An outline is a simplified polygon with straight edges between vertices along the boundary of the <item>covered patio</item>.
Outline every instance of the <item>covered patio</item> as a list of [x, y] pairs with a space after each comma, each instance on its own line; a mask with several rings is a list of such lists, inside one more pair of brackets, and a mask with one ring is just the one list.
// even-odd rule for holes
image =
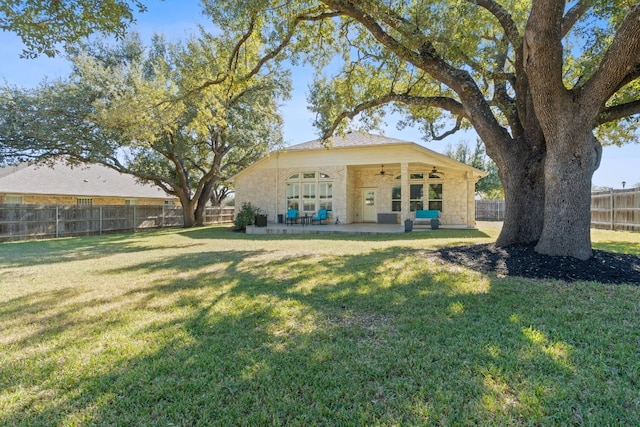
[[[321, 209], [329, 212], [328, 224], [353, 224], [368, 232], [379, 232], [380, 228], [369, 229], [367, 225], [395, 225], [396, 232], [404, 232], [404, 220], [416, 218], [416, 212], [423, 210], [438, 211], [442, 226], [453, 226], [457, 228], [475, 228], [475, 183], [486, 173], [412, 142], [376, 135], [353, 132], [327, 141], [314, 140], [275, 151], [233, 177], [237, 207], [249, 202], [267, 216], [270, 225], [289, 210], [296, 210], [299, 216], [316, 215]], [[326, 227], [304, 231], [340, 232], [344, 227], [330, 229]], [[283, 233], [286, 231], [264, 231], [264, 233]]]

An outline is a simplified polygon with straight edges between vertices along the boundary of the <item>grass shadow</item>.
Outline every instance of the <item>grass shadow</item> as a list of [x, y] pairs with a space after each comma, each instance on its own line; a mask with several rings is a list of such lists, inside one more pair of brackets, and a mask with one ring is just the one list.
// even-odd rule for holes
[[405, 233], [388, 233], [366, 234], [356, 232], [350, 233], [329, 233], [289, 234], [246, 234], [241, 232], [237, 232], [227, 227], [213, 226], [202, 227], [182, 230], [177, 233], [182, 236], [197, 240], [201, 239], [206, 240], [216, 239], [249, 240], [261, 241], [280, 240], [307, 240], [311, 239], [316, 240], [345, 241], [403, 241], [421, 239], [475, 239], [490, 238], [490, 235], [478, 229], [441, 229], [432, 231]]
[[106, 277], [121, 274], [149, 278], [117, 296], [86, 295], [82, 301], [93, 310], [69, 322], [69, 299], [78, 295], [65, 294], [35, 295], [8, 302], [0, 312], [0, 322], [28, 320], [30, 303], [51, 311], [48, 329], [22, 343], [33, 360], [25, 371], [25, 359], [12, 346], [0, 371], [4, 403], [0, 425], [94, 424], [99, 425], [269, 425], [423, 425], [606, 424], [614, 420], [629, 425], [639, 422], [637, 382], [639, 373], [633, 359], [624, 357], [640, 338], [637, 325], [638, 292], [630, 288], [624, 296], [597, 298], [603, 291], [595, 286], [570, 287], [563, 284], [493, 278], [447, 263], [424, 262], [420, 251], [395, 246], [353, 255], [316, 254], [269, 256], [269, 251], [238, 247], [146, 259], [122, 269], [105, 269]]
[[[120, 294], [107, 295], [79, 290], [55, 294], [35, 293], [3, 303], [0, 309], [0, 321], [11, 328], [45, 310], [38, 332], [1, 350], [7, 355], [0, 381], [7, 389], [0, 402], [9, 402], [0, 413], [0, 422], [8, 424], [204, 424], [208, 423], [289, 424], [518, 424], [518, 420], [533, 424], [568, 423], [600, 424], [611, 418], [632, 424], [637, 422], [637, 370], [627, 350], [638, 342], [637, 321], [639, 292], [624, 287], [624, 294], [592, 286], [490, 278], [449, 263], [423, 260], [422, 252], [399, 244], [344, 256], [315, 250], [312, 241], [293, 236], [286, 240], [301, 251], [273, 256], [273, 245], [264, 246], [250, 235], [237, 239], [211, 238], [207, 250], [184, 253], [191, 245], [175, 240], [180, 230], [158, 245], [143, 239], [134, 243], [114, 242], [146, 254], [140, 261], [104, 269], [101, 273], [116, 281], [121, 277], [144, 278]], [[26, 371], [24, 359], [14, 355], [16, 347], [26, 347], [33, 364]], [[175, 248], [175, 254], [151, 252], [156, 247]], [[59, 256], [75, 248], [49, 248]], [[44, 258], [55, 257], [43, 250]]]
[[[78, 260], [89, 259], [96, 259], [108, 257], [114, 254], [135, 253], [158, 250], [157, 244], [146, 244], [149, 238], [161, 236], [171, 236], [176, 230], [151, 230], [134, 233], [123, 233], [98, 236], [82, 236], [54, 239], [0, 243], [0, 265], [7, 267], [16, 267], [40, 264], [56, 264]], [[173, 248], [179, 249], [185, 245], [174, 245]], [[162, 248], [169, 248], [166, 244]]]

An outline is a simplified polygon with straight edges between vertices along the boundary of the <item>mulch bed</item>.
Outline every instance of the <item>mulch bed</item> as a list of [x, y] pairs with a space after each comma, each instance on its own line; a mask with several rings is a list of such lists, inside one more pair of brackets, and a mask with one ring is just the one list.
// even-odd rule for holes
[[516, 276], [539, 279], [555, 279], [568, 282], [579, 281], [596, 281], [608, 284], [619, 284], [623, 283], [640, 285], [640, 257], [631, 255], [594, 250], [594, 255], [591, 259], [584, 261], [569, 257], [554, 257], [538, 254], [534, 249], [534, 245], [514, 245], [507, 247], [497, 247], [492, 244], [451, 247], [441, 249], [436, 252], [440, 258], [446, 261], [462, 265], [484, 273], [494, 273], [499, 276]]

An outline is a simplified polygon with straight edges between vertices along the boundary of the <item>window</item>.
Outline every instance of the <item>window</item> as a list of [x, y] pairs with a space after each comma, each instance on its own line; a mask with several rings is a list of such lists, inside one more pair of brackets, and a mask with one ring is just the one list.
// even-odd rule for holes
[[[411, 182], [409, 187], [410, 211], [414, 211], [423, 209], [424, 203], [424, 173], [411, 173], [410, 175]], [[402, 208], [401, 206], [402, 190], [401, 184], [392, 184], [392, 193], [391, 197], [392, 209], [393, 212], [400, 212]], [[397, 176], [396, 179], [401, 179], [401, 176]]]
[[[430, 175], [420, 172], [409, 173], [410, 182], [409, 187], [409, 197], [410, 211], [413, 212], [417, 210], [428, 209], [442, 211], [443, 203], [443, 184], [438, 182], [429, 182], [427, 187], [429, 192], [426, 196], [424, 193], [425, 183], [425, 176], [428, 176], [429, 180], [441, 180], [442, 178], [440, 174], [431, 173]], [[402, 189], [401, 184], [393, 184], [391, 188], [391, 203], [393, 212], [400, 212], [402, 209]], [[400, 180], [402, 176], [398, 175], [395, 179]]]
[[299, 189], [301, 184], [295, 183], [288, 183], [287, 186], [287, 209], [294, 209], [299, 210], [300, 203], [299, 199], [300, 195]]
[[402, 193], [401, 189], [401, 185], [397, 184], [393, 184], [395, 185], [392, 185], [392, 211], [395, 212], [400, 212], [401, 210], [401, 197]]
[[318, 190], [319, 204], [319, 209], [324, 209], [330, 211], [332, 210], [332, 182], [320, 182]]
[[164, 203], [164, 205], [172, 206], [174, 205], [174, 201], [172, 200], [165, 200]]
[[125, 199], [125, 205], [136, 205], [138, 204], [136, 199]]
[[302, 183], [302, 197], [303, 203], [302, 203], [304, 211], [315, 211], [316, 203], [316, 183]]
[[77, 205], [82, 206], [92, 206], [92, 198], [77, 198]]
[[429, 209], [442, 211], [443, 203], [443, 183], [429, 183]]
[[330, 175], [322, 172], [314, 171], [306, 171], [293, 174], [287, 179], [286, 195], [287, 201], [287, 209], [295, 209], [308, 212], [314, 212], [320, 209], [332, 210], [333, 182]]
[[424, 184], [420, 183], [421, 184], [410, 184], [410, 211], [423, 210], [423, 194]]
[[7, 195], [5, 198], [5, 203], [8, 204], [23, 204], [23, 196], [11, 195]]

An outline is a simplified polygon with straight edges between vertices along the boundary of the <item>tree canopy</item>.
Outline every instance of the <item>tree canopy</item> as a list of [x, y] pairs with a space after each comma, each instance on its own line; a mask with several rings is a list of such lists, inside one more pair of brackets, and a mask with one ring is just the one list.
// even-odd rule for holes
[[22, 57], [35, 57], [41, 54], [53, 56], [59, 52], [59, 45], [66, 47], [77, 43], [89, 36], [96, 33], [108, 34], [122, 38], [125, 34], [128, 27], [134, 20], [134, 11], [142, 12], [146, 10], [143, 0], [112, 0], [108, 1], [96, 0], [5, 0], [0, 3], [0, 30], [16, 33], [23, 41], [26, 47], [23, 51]]
[[265, 55], [258, 40], [249, 31], [244, 38], [202, 36], [179, 44], [168, 44], [157, 36], [148, 49], [136, 38], [129, 38], [116, 47], [97, 45], [78, 51], [73, 58], [76, 70], [68, 81], [46, 84], [32, 90], [4, 88], [0, 100], [3, 153], [12, 159], [27, 158], [42, 160], [63, 156], [71, 161], [96, 162], [153, 183], [180, 199], [185, 215], [185, 226], [201, 225], [205, 206], [216, 188], [240, 169], [264, 156], [269, 149], [281, 141], [281, 119], [278, 112], [279, 102], [288, 96], [290, 83], [288, 73], [272, 62], [262, 61]]

